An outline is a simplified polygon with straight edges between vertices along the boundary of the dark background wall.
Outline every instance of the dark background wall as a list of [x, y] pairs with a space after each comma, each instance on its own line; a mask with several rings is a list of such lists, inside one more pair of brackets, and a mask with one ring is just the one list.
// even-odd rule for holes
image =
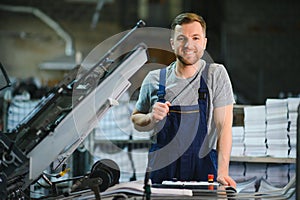
[[[300, 68], [297, 61], [300, 56], [299, 48], [300, 44], [299, 34], [300, 30], [300, 2], [295, 0], [196, 0], [107, 0], [100, 11], [98, 20], [95, 29], [91, 27], [92, 20], [97, 4], [97, 0], [1, 0], [0, 5], [28, 6], [38, 8], [56, 21], [73, 37], [76, 50], [82, 53], [83, 57], [97, 45], [104, 40], [135, 25], [138, 19], [144, 19], [148, 26], [163, 27], [168, 28], [173, 17], [184, 11], [193, 11], [203, 16], [207, 22], [208, 52], [216, 62], [225, 64], [232, 80], [234, 90], [237, 96], [237, 102], [241, 104], [263, 104], [266, 98], [293, 96], [298, 96], [300, 92]], [[0, 9], [0, 60], [7, 69], [10, 76], [18, 78], [35, 77], [39, 78], [43, 84], [51, 86], [61, 79], [68, 71], [62, 70], [45, 70], [40, 68], [40, 64], [46, 60], [54, 60], [64, 55], [65, 43], [57, 34], [37, 18], [30, 14], [11, 12]], [[170, 62], [159, 52], [151, 52], [152, 59], [162, 62]], [[138, 79], [143, 79], [141, 75]]]
[[291, 95], [295, 95], [299, 94], [299, 71], [300, 69], [297, 61], [300, 56], [299, 46], [300, 42], [299, 36], [300, 30], [300, 13], [296, 11], [300, 6], [299, 1], [294, 1], [290, 0], [286, 1], [275, 0], [271, 1], [266, 0], [258, 1], [244, 1], [230, 0], [225, 3], [224, 8], [225, 12], [224, 14], [225, 18], [222, 24], [222, 53], [224, 61], [228, 67], [232, 77], [236, 92], [242, 95], [247, 99], [254, 103], [263, 102], [266, 97], [277, 97], [280, 92]]

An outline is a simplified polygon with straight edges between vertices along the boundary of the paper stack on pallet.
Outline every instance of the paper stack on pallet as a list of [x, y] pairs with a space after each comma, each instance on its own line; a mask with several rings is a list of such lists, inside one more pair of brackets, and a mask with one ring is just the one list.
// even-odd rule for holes
[[289, 146], [288, 131], [288, 106], [287, 99], [267, 99], [266, 102], [266, 126], [267, 150], [267, 154], [268, 156], [277, 157], [288, 157], [288, 153], [290, 148]]
[[244, 154], [245, 149], [244, 144], [244, 127], [242, 126], [233, 126], [232, 129], [232, 147], [231, 156], [243, 156]]
[[275, 186], [283, 186], [287, 184], [290, 180], [289, 173], [290, 169], [290, 164], [268, 164], [267, 169], [267, 177], [266, 179]]
[[299, 98], [294, 97], [296, 98], [289, 98], [287, 99], [288, 103], [288, 120], [289, 124], [288, 133], [290, 141], [290, 148], [289, 157], [294, 158], [296, 158], [296, 154], [297, 146], [296, 147], [297, 139], [297, 125], [298, 111], [298, 107], [300, 102], [300, 98], [298, 97]]
[[265, 116], [265, 107], [264, 105], [260, 105], [258, 106], [250, 106], [244, 107], [244, 119], [245, 137], [244, 141], [245, 145], [245, 155], [248, 156], [265, 156], [266, 154], [266, 147], [265, 138], [266, 140], [265, 133], [266, 129]]

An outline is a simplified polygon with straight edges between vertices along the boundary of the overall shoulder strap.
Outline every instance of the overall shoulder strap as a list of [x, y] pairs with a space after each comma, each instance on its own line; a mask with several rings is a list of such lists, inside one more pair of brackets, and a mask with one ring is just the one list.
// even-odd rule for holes
[[165, 93], [166, 77], [166, 68], [162, 68], [160, 71], [159, 84], [159, 88], [157, 93], [158, 99], [158, 101], [164, 103], [165, 101], [165, 97], [166, 91]]
[[206, 83], [207, 83], [208, 71], [210, 64], [211, 63], [206, 63], [205, 67], [202, 73], [202, 76]]
[[208, 70], [210, 65], [208, 62], [205, 66], [205, 67], [202, 72], [200, 82], [200, 87], [198, 90], [198, 102], [201, 116], [200, 119], [202, 119], [198, 122], [202, 125], [204, 131], [207, 133], [207, 120], [209, 116], [209, 96], [209, 92], [206, 82], [207, 84]]
[[200, 83], [200, 87], [198, 91], [199, 95], [199, 99], [207, 99], [208, 95], [208, 90], [207, 86], [206, 82], [207, 84], [208, 71], [210, 64], [208, 63], [206, 63], [205, 67], [202, 72], [201, 77]]

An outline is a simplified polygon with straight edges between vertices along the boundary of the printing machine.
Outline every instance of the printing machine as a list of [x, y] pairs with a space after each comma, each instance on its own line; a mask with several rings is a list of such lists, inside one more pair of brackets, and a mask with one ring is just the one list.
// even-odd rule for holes
[[[110, 107], [116, 104], [118, 99], [128, 88], [131, 84], [128, 79], [140, 68], [148, 61], [147, 46], [143, 43], [133, 44], [133, 48], [128, 52], [122, 53], [122, 46], [124, 42], [136, 29], [144, 25], [144, 22], [140, 20], [133, 29], [128, 32], [108, 51], [103, 55], [96, 55], [101, 45], [97, 46], [87, 57], [87, 58], [82, 64], [77, 66], [54, 88], [43, 97], [40, 102], [21, 122], [17, 127], [10, 132], [0, 134], [0, 199], [21, 199], [26, 198], [26, 191], [28, 191], [31, 185], [43, 176], [43, 171], [51, 164], [55, 163], [53, 167], [57, 169], [63, 166], [69, 157], [90, 133], [98, 121]], [[95, 172], [91, 178], [97, 178], [106, 161], [110, 167], [115, 163], [106, 160], [93, 166]], [[2, 73], [4, 74], [2, 80], [4, 88], [10, 85], [9, 81], [5, 72], [1, 66]], [[87, 182], [88, 180], [83, 177], [80, 182]], [[118, 169], [112, 169], [117, 173]]]

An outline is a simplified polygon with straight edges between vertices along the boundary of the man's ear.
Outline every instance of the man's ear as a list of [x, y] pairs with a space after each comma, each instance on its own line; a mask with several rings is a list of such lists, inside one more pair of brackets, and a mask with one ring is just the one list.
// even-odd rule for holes
[[207, 43], [207, 39], [206, 37], [203, 45], [203, 50], [207, 49], [206, 48]]
[[174, 42], [173, 38], [170, 38], [170, 43], [172, 50], [176, 49], [174, 47]]

